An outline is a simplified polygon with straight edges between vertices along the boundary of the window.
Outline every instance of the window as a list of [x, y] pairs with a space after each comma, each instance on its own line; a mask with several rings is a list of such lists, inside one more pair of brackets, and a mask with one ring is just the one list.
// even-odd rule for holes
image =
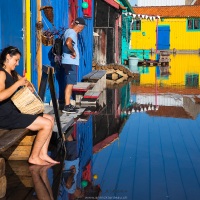
[[200, 19], [188, 19], [187, 22], [187, 26], [188, 30], [196, 30], [200, 31]]
[[199, 24], [199, 20], [194, 20], [194, 29], [200, 29]]
[[141, 30], [141, 20], [137, 20], [133, 21], [131, 28], [131, 30]]
[[198, 87], [199, 85], [199, 75], [197, 74], [186, 74], [186, 86], [189, 87]]

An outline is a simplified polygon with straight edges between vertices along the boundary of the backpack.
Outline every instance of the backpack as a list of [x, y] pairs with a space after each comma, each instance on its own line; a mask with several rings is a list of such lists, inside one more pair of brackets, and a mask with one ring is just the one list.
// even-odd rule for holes
[[61, 65], [61, 61], [63, 50], [63, 35], [61, 35], [61, 36], [55, 39], [54, 42], [52, 49], [52, 52], [54, 56], [54, 60], [57, 65]]

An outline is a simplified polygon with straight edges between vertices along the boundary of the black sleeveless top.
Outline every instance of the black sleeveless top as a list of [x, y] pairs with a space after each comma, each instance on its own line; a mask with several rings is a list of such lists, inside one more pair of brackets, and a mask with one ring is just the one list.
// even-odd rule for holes
[[[5, 100], [0, 102], [0, 128], [3, 129], [9, 129], [24, 128], [28, 127], [38, 116], [39, 115], [29, 115], [20, 113], [20, 112], [11, 101], [11, 97], [9, 97], [9, 98]], [[13, 85], [15, 82], [12, 76], [4, 69], [0, 67], [0, 71], [4, 71], [6, 75], [5, 85], [5, 89], [6, 89]]]

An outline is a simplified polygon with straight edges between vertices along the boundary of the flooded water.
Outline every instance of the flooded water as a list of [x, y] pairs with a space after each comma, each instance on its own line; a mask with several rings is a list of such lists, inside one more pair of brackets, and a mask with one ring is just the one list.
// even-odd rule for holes
[[[200, 200], [200, 118], [199, 114], [200, 110], [200, 92], [199, 85], [200, 57], [197, 55], [170, 55], [170, 66], [156, 66], [152, 67], [140, 66], [138, 69], [140, 74], [139, 78], [133, 80], [127, 84], [114, 89], [112, 88], [107, 88], [100, 99], [99, 106], [90, 108], [85, 114], [81, 115], [74, 125], [67, 131], [68, 141], [64, 142], [67, 150], [66, 155], [60, 155], [63, 164], [55, 166], [45, 167], [41, 168], [24, 166], [24, 171], [26, 175], [22, 179], [22, 174], [17, 176], [23, 186], [23, 191], [27, 188], [31, 189], [20, 199], [29, 199], [38, 197], [38, 199], [55, 199], [64, 200], [77, 198], [84, 199], [117, 199], [140, 200], [163, 200], [167, 199], [180, 200]], [[12, 172], [17, 171], [15, 166], [11, 163]], [[9, 181], [10, 189], [13, 182]], [[11, 189], [7, 192], [11, 195]]]

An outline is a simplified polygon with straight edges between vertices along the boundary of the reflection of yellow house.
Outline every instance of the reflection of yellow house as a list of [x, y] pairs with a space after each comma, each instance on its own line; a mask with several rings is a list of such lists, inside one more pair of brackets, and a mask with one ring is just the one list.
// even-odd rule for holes
[[179, 54], [175, 55], [170, 55], [171, 60], [169, 64], [170, 66], [169, 70], [171, 75], [167, 77], [163, 77], [159, 75], [159, 70], [160, 70], [158, 66], [154, 67], [148, 67], [148, 72], [146, 73], [141, 73], [140, 76], [140, 84], [143, 85], [150, 85], [155, 84], [155, 80], [157, 79], [157, 82], [158, 86], [188, 86], [199, 86], [200, 63], [200, 56], [196, 54]]
[[[155, 77], [157, 77], [157, 83], [161, 86], [170, 85], [195, 86], [195, 87], [199, 86], [200, 60], [199, 52], [200, 54], [200, 6], [154, 6], [150, 7], [133, 7], [134, 12], [138, 17], [132, 19], [131, 34], [131, 46], [130, 53], [134, 53], [141, 59], [143, 58], [157, 60], [156, 54], [151, 54], [151, 50], [167, 50], [171, 53], [170, 56], [169, 71], [171, 75], [167, 76], [161, 76], [161, 67], [150, 67], [146, 70], [140, 69], [141, 74], [140, 81], [141, 84], [155, 84]], [[160, 17], [160, 19], [155, 19], [156, 15]]]

